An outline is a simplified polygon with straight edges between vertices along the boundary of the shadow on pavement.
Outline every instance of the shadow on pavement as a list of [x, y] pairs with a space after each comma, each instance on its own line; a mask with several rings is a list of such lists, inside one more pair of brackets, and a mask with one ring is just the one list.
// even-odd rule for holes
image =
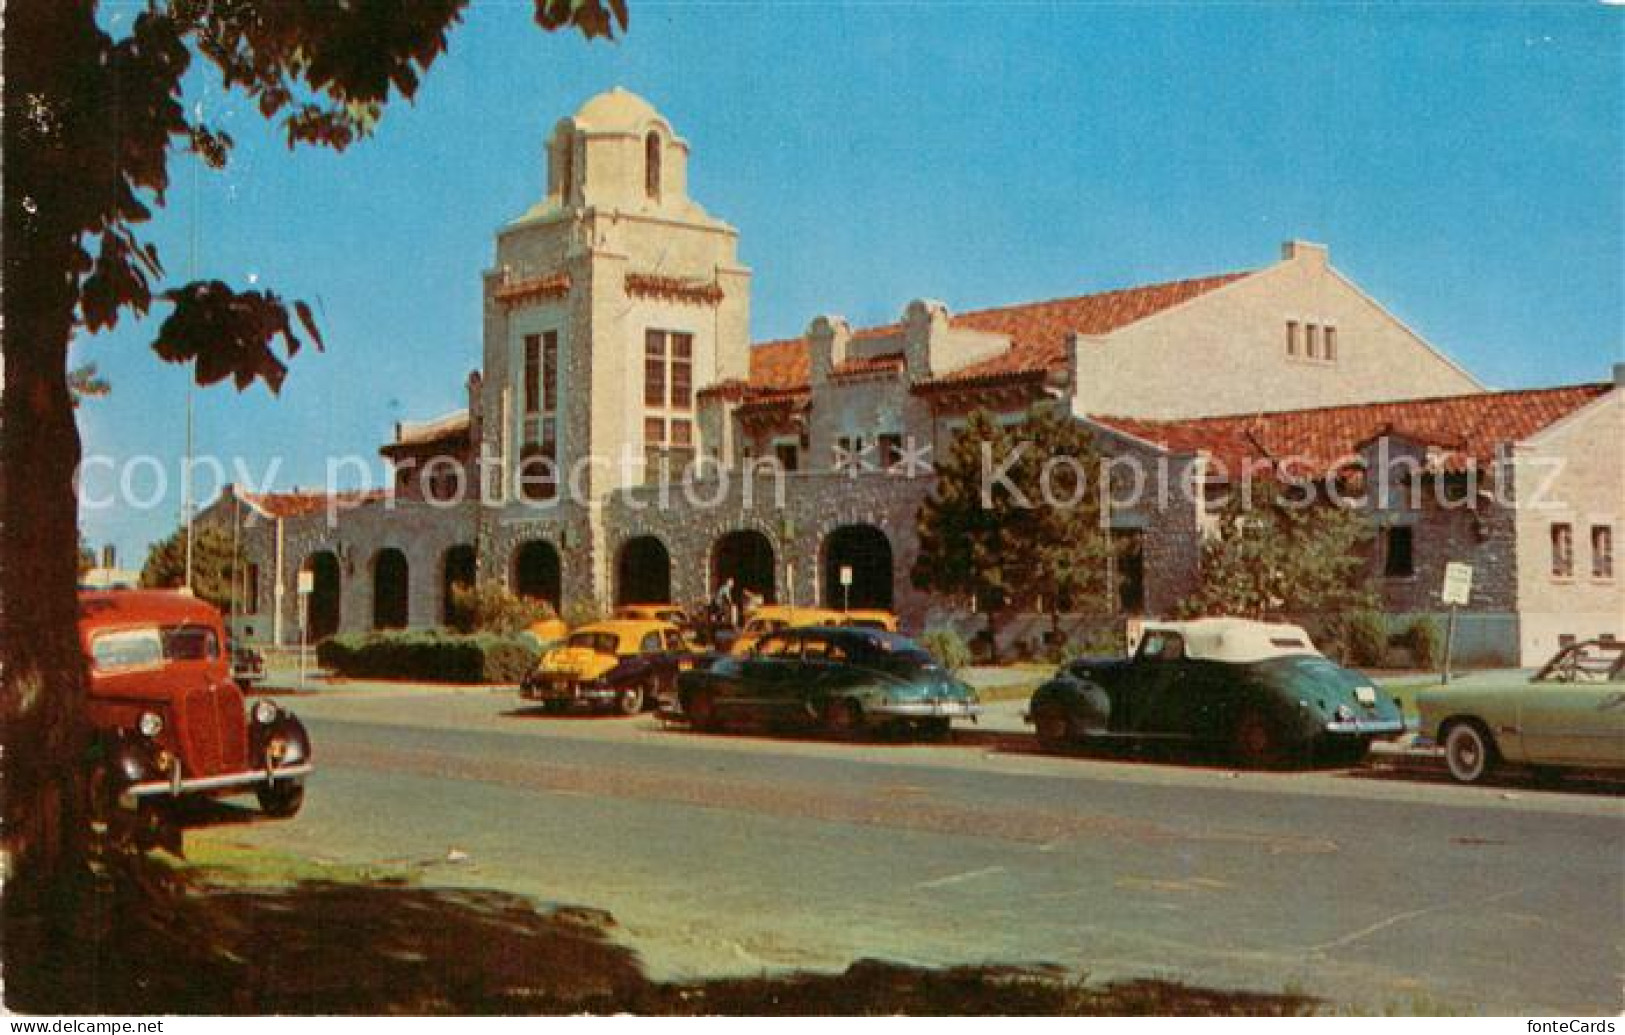
[[645, 976], [635, 953], [611, 940], [616, 922], [604, 912], [586, 909], [539, 910], [530, 899], [495, 891], [416, 887], [399, 883], [310, 880], [264, 888], [209, 884], [206, 871], [178, 872], [137, 856], [119, 862], [97, 882], [72, 945], [41, 945], [40, 926], [14, 908], [6, 914], [6, 1005], [19, 1012], [63, 1014], [604, 1014], [622, 1012], [650, 1015], [1064, 1014], [1301, 1014], [1315, 1010], [1318, 1001], [1302, 996], [1228, 992], [1149, 980], [1094, 986], [1050, 966], [971, 967], [938, 970], [861, 960], [841, 974], [795, 974], [677, 984], [654, 983]]

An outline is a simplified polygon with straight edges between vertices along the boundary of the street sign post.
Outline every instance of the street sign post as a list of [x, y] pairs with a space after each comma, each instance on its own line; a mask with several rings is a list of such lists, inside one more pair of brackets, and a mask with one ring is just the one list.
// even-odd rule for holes
[[850, 591], [853, 580], [853, 568], [849, 565], [842, 565], [839, 570], [839, 580], [843, 590], [843, 611], [849, 611]]
[[1456, 630], [1458, 609], [1469, 602], [1474, 572], [1472, 565], [1459, 562], [1448, 562], [1445, 568], [1443, 584], [1441, 591], [1441, 601], [1450, 606], [1441, 679], [1441, 683], [1448, 684], [1450, 680], [1453, 649]]
[[304, 570], [298, 573], [296, 586], [300, 609], [299, 686], [305, 689], [307, 670], [306, 658], [310, 603], [314, 590], [314, 571]]

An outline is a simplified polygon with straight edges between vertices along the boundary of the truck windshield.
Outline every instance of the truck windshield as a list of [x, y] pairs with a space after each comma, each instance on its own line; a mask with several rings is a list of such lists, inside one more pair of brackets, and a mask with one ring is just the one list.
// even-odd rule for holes
[[219, 654], [219, 644], [214, 630], [201, 626], [173, 626], [112, 630], [95, 635], [92, 640], [92, 659], [96, 668], [102, 670], [156, 665], [164, 661], [196, 661], [217, 658]]

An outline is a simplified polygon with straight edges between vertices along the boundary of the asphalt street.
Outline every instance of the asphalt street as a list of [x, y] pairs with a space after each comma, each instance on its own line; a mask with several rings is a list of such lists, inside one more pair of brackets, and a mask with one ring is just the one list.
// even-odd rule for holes
[[187, 836], [288, 850], [319, 860], [416, 868], [427, 883], [493, 887], [610, 912], [654, 977], [710, 976], [787, 969], [839, 969], [864, 956], [924, 963], [1052, 963], [1097, 979], [1162, 975], [1221, 987], [1303, 991], [1358, 1010], [1613, 1014], [1625, 1006], [1625, 798], [1588, 788], [1467, 787], [1380, 771], [1236, 772], [1222, 765], [1038, 755], [1010, 733], [962, 733], [950, 744], [841, 743], [771, 736], [694, 734], [651, 718], [547, 717], [522, 709], [512, 693], [373, 687], [282, 698], [311, 724], [318, 767], [304, 811], [293, 821], [260, 821], [249, 809]]

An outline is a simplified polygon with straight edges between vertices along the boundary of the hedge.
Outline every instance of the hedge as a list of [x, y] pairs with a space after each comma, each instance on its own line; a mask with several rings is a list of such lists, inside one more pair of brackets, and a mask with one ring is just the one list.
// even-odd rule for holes
[[337, 635], [317, 645], [317, 664], [338, 675], [353, 678], [374, 678], [453, 683], [518, 683], [536, 665], [540, 652], [534, 638], [526, 635], [502, 636], [491, 634], [463, 635], [439, 632], [385, 632]]

